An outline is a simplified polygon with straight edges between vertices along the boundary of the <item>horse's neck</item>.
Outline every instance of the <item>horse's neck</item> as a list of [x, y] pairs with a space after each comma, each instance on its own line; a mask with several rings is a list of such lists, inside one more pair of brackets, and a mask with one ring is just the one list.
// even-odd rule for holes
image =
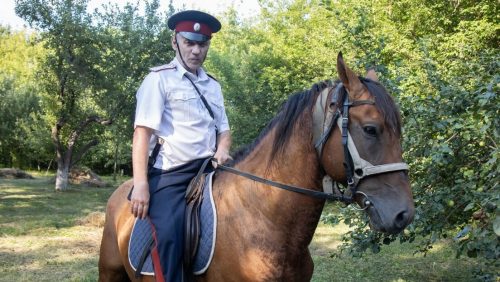
[[[324, 202], [304, 195], [261, 184], [238, 176], [230, 176], [234, 179], [227, 182], [233, 185], [232, 189], [236, 189], [238, 200], [258, 218], [263, 218], [271, 226], [271, 230], [281, 232], [289, 238], [293, 238], [294, 233], [300, 234], [301, 241], [291, 242], [300, 245], [305, 245], [309, 244], [319, 219]], [[270, 158], [274, 134], [272, 130], [245, 159], [236, 165], [238, 169], [249, 172], [273, 181], [315, 190], [321, 188], [320, 170], [315, 150], [310, 139], [295, 133], [287, 145], [283, 154], [279, 154], [272, 161]], [[266, 224], [262, 221], [257, 224]], [[263, 228], [262, 230], [270, 230]]]

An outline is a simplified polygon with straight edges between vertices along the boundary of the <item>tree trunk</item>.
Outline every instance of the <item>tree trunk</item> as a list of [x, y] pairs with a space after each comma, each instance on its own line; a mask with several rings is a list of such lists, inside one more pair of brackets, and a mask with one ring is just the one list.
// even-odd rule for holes
[[112, 124], [110, 120], [103, 120], [96, 116], [91, 116], [80, 122], [80, 125], [76, 129], [72, 131], [68, 140], [66, 150], [64, 147], [59, 136], [60, 130], [65, 124], [64, 118], [61, 117], [52, 129], [52, 135], [51, 133], [52, 140], [56, 148], [56, 158], [58, 166], [56, 176], [56, 183], [55, 187], [56, 191], [63, 191], [68, 189], [69, 177], [69, 172], [72, 166], [80, 160], [89, 149], [98, 144], [98, 140], [97, 139], [89, 141], [80, 148], [78, 152], [74, 153], [73, 151], [81, 133], [83, 132], [86, 127], [95, 122], [104, 125]]
[[[115, 181], [117, 180], [117, 176], [118, 160], [118, 148], [119, 144], [118, 137], [116, 137], [115, 142], [114, 162], [113, 173], [113, 181]], [[116, 132], [115, 135], [117, 136]]]
[[63, 191], [68, 189], [69, 179], [69, 170], [70, 170], [69, 166], [69, 162], [58, 162], [58, 166], [56, 176], [56, 182], [55, 187], [56, 191]]

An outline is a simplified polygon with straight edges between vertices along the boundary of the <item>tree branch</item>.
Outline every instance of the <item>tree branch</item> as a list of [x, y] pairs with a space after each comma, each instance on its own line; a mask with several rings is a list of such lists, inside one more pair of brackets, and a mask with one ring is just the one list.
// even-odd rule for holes
[[93, 146], [98, 144], [98, 140], [93, 140], [86, 144], [78, 154], [75, 158], [72, 157], [75, 144], [82, 132], [92, 123], [98, 123], [102, 125], [109, 125], [112, 123], [111, 120], [101, 118], [97, 116], [91, 116], [83, 121], [81, 121], [77, 129], [73, 131], [68, 141], [68, 149], [66, 153], [66, 156], [71, 165], [79, 161], [84, 154]]
[[76, 142], [76, 141], [84, 130], [92, 123], [98, 123], [102, 125], [109, 125], [112, 123], [111, 120], [103, 119], [97, 116], [90, 116], [85, 120], [81, 122], [80, 123], [78, 127], [71, 135], [68, 141], [68, 149], [72, 149]]
[[81, 160], [81, 159], [86, 152], [91, 148], [99, 144], [99, 141], [95, 139], [94, 139], [83, 146], [79, 151], [72, 159], [70, 166], [72, 166]]

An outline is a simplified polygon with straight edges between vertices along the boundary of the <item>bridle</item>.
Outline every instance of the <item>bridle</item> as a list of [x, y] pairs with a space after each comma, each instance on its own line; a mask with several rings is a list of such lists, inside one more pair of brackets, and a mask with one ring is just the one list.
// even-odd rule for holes
[[[216, 168], [223, 170], [272, 186], [317, 198], [343, 202], [347, 204], [353, 204], [355, 195], [360, 193], [364, 198], [362, 210], [366, 209], [372, 204], [367, 195], [361, 191], [358, 191], [358, 185], [363, 178], [374, 175], [397, 171], [406, 171], [409, 169], [407, 164], [403, 162], [375, 165], [361, 158], [348, 130], [349, 120], [349, 108], [361, 105], [373, 105], [376, 103], [371, 100], [357, 100], [349, 103], [348, 94], [340, 95], [340, 91], [348, 91], [340, 82], [336, 87], [326, 88], [318, 95], [313, 112], [313, 140], [320, 162], [322, 155], [324, 146], [326, 142], [337, 125], [342, 132], [342, 143], [344, 150], [344, 166], [346, 171], [347, 187], [344, 191], [339, 188], [339, 183], [328, 180], [329, 176], [323, 179], [323, 183], [331, 182], [333, 187], [330, 189], [323, 187], [323, 192], [315, 191], [291, 185], [284, 184], [266, 179], [234, 168], [219, 164]], [[342, 107], [339, 106], [339, 97], [343, 95]], [[331, 98], [327, 107], [327, 98], [332, 90]], [[336, 104], [338, 107], [331, 107]]]
[[[313, 113], [313, 124], [314, 128], [313, 139], [320, 161], [323, 153], [323, 147], [337, 125], [341, 131], [341, 139], [344, 152], [344, 163], [347, 187], [344, 192], [339, 187], [339, 183], [331, 181], [332, 183], [331, 191], [339, 196], [341, 201], [347, 204], [353, 203], [355, 194], [360, 194], [365, 198], [362, 209], [366, 209], [371, 203], [368, 196], [363, 192], [358, 190], [358, 185], [363, 178], [374, 175], [398, 171], [406, 171], [410, 169], [407, 164], [403, 162], [391, 163], [379, 165], [374, 165], [360, 157], [359, 153], [348, 129], [349, 123], [349, 108], [363, 105], [375, 105], [375, 101], [371, 100], [358, 100], [351, 102], [349, 100], [349, 94], [341, 82], [334, 88], [328, 88], [322, 91], [317, 98], [315, 107]], [[335, 89], [331, 96], [330, 103], [326, 105], [331, 89]], [[341, 91], [346, 91], [342, 96]], [[340, 102], [340, 96], [344, 98]], [[328, 109], [325, 114], [325, 108]], [[323, 189], [326, 190], [325, 184]]]

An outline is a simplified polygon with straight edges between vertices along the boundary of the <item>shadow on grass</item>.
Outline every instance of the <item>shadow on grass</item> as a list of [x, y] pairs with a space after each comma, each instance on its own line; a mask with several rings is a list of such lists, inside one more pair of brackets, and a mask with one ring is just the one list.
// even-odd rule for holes
[[93, 216], [102, 216], [108, 199], [115, 187], [98, 188], [82, 187], [75, 185], [71, 185], [69, 190], [62, 192], [55, 192], [54, 185], [49, 177], [38, 177], [32, 180], [20, 179], [0, 179], [0, 274], [0, 281], [96, 281], [98, 273], [97, 265], [99, 248], [102, 228], [92, 224]]
[[38, 229], [51, 230], [74, 226], [76, 224], [76, 220], [90, 213], [98, 211], [104, 212], [107, 200], [115, 188], [114, 187], [98, 188], [81, 187], [74, 185], [70, 186], [69, 190], [62, 192], [55, 192], [53, 184], [46, 178], [38, 178], [33, 180], [12, 180], [0, 179], [0, 235], [25, 235], [35, 232], [40, 232]]
[[[84, 257], [80, 255], [76, 257], [70, 253], [61, 253], [54, 250], [59, 247], [47, 246], [39, 249], [23, 252], [0, 252], [0, 267], [2, 274], [0, 281], [97, 281], [98, 273], [98, 256], [94, 253], [88, 254]], [[63, 248], [69, 250], [72, 248], [64, 245], [58, 248]]]

